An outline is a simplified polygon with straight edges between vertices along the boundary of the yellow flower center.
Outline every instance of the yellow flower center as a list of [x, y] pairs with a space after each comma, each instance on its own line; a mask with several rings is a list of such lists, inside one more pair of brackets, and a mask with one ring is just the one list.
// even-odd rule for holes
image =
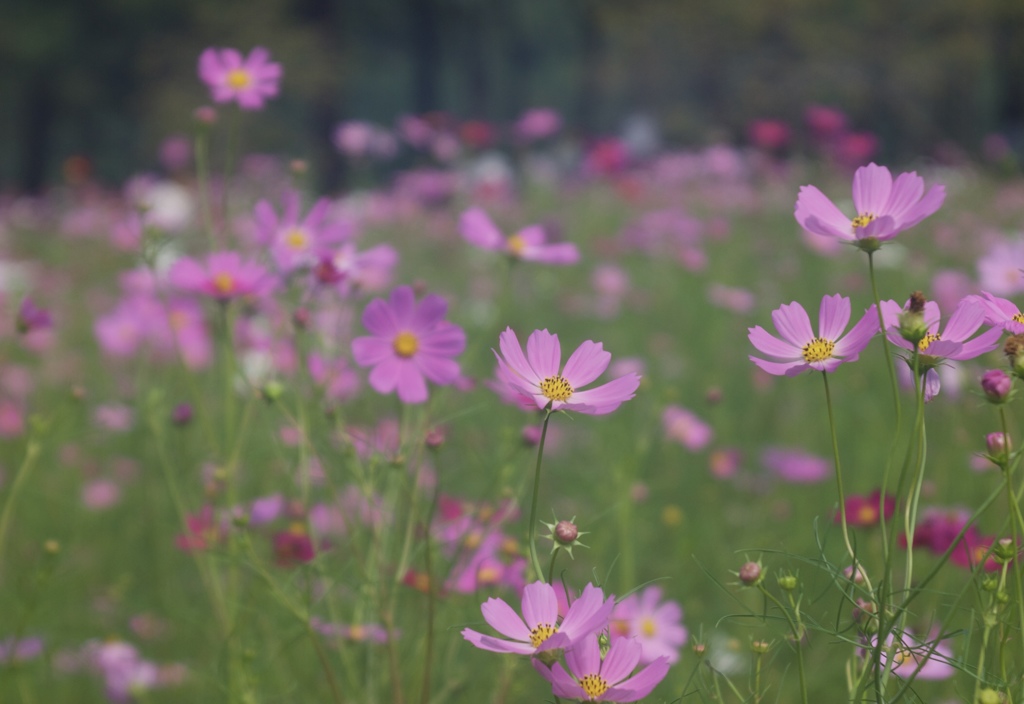
[[308, 246], [309, 239], [305, 231], [299, 228], [291, 228], [286, 234], [284, 238], [284, 242], [290, 249], [299, 250], [304, 249]]
[[1019, 323], [1024, 324], [1024, 313], [1019, 312], [1013, 316], [1012, 320]]
[[520, 256], [525, 248], [526, 246], [526, 242], [520, 235], [516, 234], [511, 236], [507, 241], [507, 247], [509, 252], [514, 256]]
[[464, 541], [464, 547], [471, 550], [479, 546], [482, 541], [482, 534], [478, 531], [473, 531], [465, 536]]
[[248, 87], [251, 81], [251, 77], [249, 73], [243, 69], [232, 69], [227, 75], [226, 81], [229, 86], [237, 91]]
[[235, 287], [235, 281], [231, 274], [224, 272], [219, 272], [213, 276], [213, 283], [214, 287], [218, 293], [224, 295], [232, 293]]
[[574, 389], [564, 377], [560, 376], [546, 377], [540, 384], [541, 393], [546, 397], [553, 401], [564, 401], [572, 396]]
[[630, 626], [628, 621], [620, 619], [617, 619], [610, 622], [610, 631], [620, 636], [628, 636], [630, 632]]
[[349, 630], [349, 639], [356, 641], [360, 641], [364, 640], [366, 636], [366, 632], [365, 628], [361, 625], [352, 625]]
[[550, 624], [545, 623], [543, 624], [539, 624], [531, 630], [530, 635], [531, 644], [536, 648], [540, 646], [545, 641], [555, 633], [557, 632], [557, 627]]
[[640, 629], [644, 636], [649, 637], [653, 637], [656, 632], [656, 626], [654, 621], [651, 617], [647, 617], [642, 620]]
[[594, 674], [590, 674], [583, 677], [580, 681], [580, 685], [586, 694], [589, 700], [594, 700], [605, 693], [609, 688], [608, 682], [598, 675]]
[[858, 510], [856, 517], [857, 521], [862, 524], [874, 524], [878, 519], [879, 515], [877, 506], [863, 505]]
[[484, 566], [479, 569], [477, 573], [477, 580], [479, 585], [492, 585], [497, 583], [501, 575], [497, 567], [491, 566]]
[[937, 333], [930, 333], [923, 337], [918, 344], [919, 351], [922, 352], [926, 351], [931, 344], [932, 343], [940, 339], [940, 335]]
[[402, 331], [394, 338], [393, 345], [393, 349], [398, 356], [405, 358], [410, 358], [416, 353], [419, 347], [418, 339], [412, 332]]
[[852, 219], [851, 224], [854, 229], [865, 227], [877, 217], [873, 214], [868, 213], [862, 214]]
[[832, 357], [835, 345], [833, 341], [822, 338], [815, 338], [801, 348], [804, 360], [808, 363], [822, 362]]

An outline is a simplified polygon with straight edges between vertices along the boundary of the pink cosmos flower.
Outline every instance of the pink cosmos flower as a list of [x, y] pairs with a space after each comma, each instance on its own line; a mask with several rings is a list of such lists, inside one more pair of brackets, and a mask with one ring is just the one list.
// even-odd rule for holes
[[453, 358], [464, 350], [466, 342], [464, 330], [454, 324], [443, 320], [447, 307], [445, 300], [438, 295], [427, 295], [417, 304], [412, 287], [402, 286], [392, 291], [389, 301], [374, 298], [365, 309], [362, 320], [372, 336], [355, 338], [351, 345], [356, 364], [373, 367], [368, 382], [379, 393], [386, 394], [396, 390], [402, 403], [422, 403], [428, 399], [427, 380], [440, 385], [451, 385], [460, 375], [459, 365]]
[[243, 260], [241, 254], [232, 250], [209, 253], [204, 263], [188, 257], [183, 257], [176, 262], [169, 271], [168, 280], [175, 287], [182, 291], [208, 296], [223, 301], [264, 292], [271, 282], [267, 270], [261, 265], [253, 261]]
[[638, 594], [631, 594], [617, 603], [611, 617], [610, 635], [613, 641], [623, 638], [634, 638], [643, 647], [640, 662], [649, 663], [663, 657], [670, 665], [679, 661], [679, 648], [687, 642], [688, 630], [681, 624], [682, 610], [678, 603], [670, 600], [661, 603], [662, 591], [657, 585], [651, 585]]
[[336, 243], [352, 234], [345, 224], [333, 222], [326, 217], [331, 204], [325, 197], [317, 200], [305, 217], [301, 216], [301, 195], [295, 191], [287, 191], [282, 198], [283, 206], [280, 217], [267, 200], [261, 200], [254, 208], [254, 222], [260, 243], [268, 246], [279, 270], [283, 273], [288, 273], [300, 268], [313, 266], [318, 258], [318, 253], [324, 245]]
[[981, 304], [985, 311], [985, 324], [1000, 328], [1014, 335], [1024, 333], [1024, 314], [1016, 304], [1006, 299], [997, 297], [988, 292], [982, 292], [981, 296], [975, 296], [969, 297]]
[[892, 239], [899, 233], [912, 227], [939, 209], [945, 199], [945, 188], [935, 184], [924, 194], [924, 180], [914, 172], [900, 174], [894, 182], [888, 169], [872, 163], [856, 170], [853, 183], [853, 199], [857, 213], [852, 219], [843, 214], [819, 189], [811, 185], [803, 186], [800, 190], [795, 209], [795, 217], [803, 228], [813, 233], [854, 243], [870, 240], [880, 242]]
[[506, 239], [486, 213], [481, 208], [472, 208], [461, 215], [459, 225], [462, 236], [469, 243], [487, 250], [503, 251], [512, 258], [556, 265], [575, 264], [579, 259], [579, 251], [573, 243], [562, 243], [546, 244], [547, 234], [541, 225], [531, 225]]
[[543, 139], [553, 135], [562, 128], [562, 120], [558, 112], [550, 108], [539, 108], [527, 109], [516, 122], [513, 129], [518, 139], [524, 142], [530, 142]]
[[[892, 673], [902, 678], [913, 677], [920, 680], [941, 680], [950, 678], [958, 671], [952, 663], [954, 656], [951, 648], [943, 642], [925, 642], [915, 636], [908, 628], [901, 636], [890, 634], [886, 640], [886, 647], [883, 651], [883, 656], [886, 660], [886, 665]], [[890, 653], [888, 649], [895, 642], [897, 647]]]
[[844, 362], [855, 361], [878, 330], [878, 321], [874, 306], [869, 308], [848, 334], [842, 336], [851, 316], [850, 299], [837, 295], [823, 297], [819, 314], [819, 335], [814, 335], [807, 312], [799, 303], [793, 302], [772, 311], [772, 318], [783, 339], [778, 339], [759, 326], [749, 328], [748, 338], [757, 350], [777, 360], [770, 361], [751, 356], [750, 360], [767, 373], [775, 375], [793, 376], [808, 370], [831, 372]]
[[662, 418], [663, 429], [667, 438], [679, 443], [692, 452], [699, 452], [711, 442], [713, 435], [712, 428], [691, 411], [676, 405], [670, 405], [663, 411]]
[[615, 603], [613, 595], [605, 599], [601, 589], [588, 584], [579, 598], [573, 602], [562, 621], [558, 622], [558, 603], [555, 587], [537, 580], [523, 589], [522, 618], [503, 600], [491, 597], [480, 607], [484, 618], [490, 626], [510, 640], [485, 635], [467, 628], [462, 631], [463, 637], [478, 648], [495, 652], [531, 655], [555, 649], [564, 649], [579, 643], [597, 639], [589, 637], [606, 626]]
[[633, 702], [645, 698], [667, 674], [669, 667], [667, 658], [659, 657], [637, 674], [631, 675], [641, 657], [642, 645], [634, 639], [620, 638], [614, 641], [603, 660], [597, 638], [589, 637], [583, 639], [565, 654], [568, 671], [556, 662], [550, 669], [538, 660], [532, 660], [535, 669], [552, 684], [553, 694], [557, 697], [589, 702]]
[[796, 449], [777, 447], [772, 447], [764, 450], [761, 455], [761, 461], [764, 466], [782, 479], [794, 483], [811, 483], [821, 481], [829, 477], [831, 473], [831, 464], [826, 460], [818, 456]]
[[495, 353], [502, 372], [499, 377], [517, 391], [533, 398], [539, 409], [570, 410], [593, 415], [600, 415], [612, 412], [625, 401], [633, 398], [641, 377], [635, 373], [628, 373], [596, 388], [581, 391], [577, 389], [592, 382], [606, 370], [611, 360], [611, 354], [603, 350], [603, 344], [587, 340], [576, 349], [560, 372], [561, 349], [558, 337], [545, 330], [535, 330], [528, 338], [525, 357], [516, 334], [509, 327], [498, 337], [501, 354]]
[[993, 245], [986, 254], [979, 258], [976, 265], [981, 288], [997, 295], [1013, 295], [1024, 291], [1024, 276], [1021, 271], [1024, 267], [1024, 237], [1018, 237], [1011, 241], [1002, 241]]
[[[852, 495], [847, 497], [845, 501], [845, 512], [849, 526], [862, 527], [870, 527], [878, 524], [883, 517], [879, 509], [881, 502], [881, 489], [876, 489], [867, 495]], [[895, 512], [896, 504], [896, 498], [887, 495], [884, 500], [884, 520], [890, 519]], [[841, 513], [837, 510], [834, 519], [837, 524], [841, 521]]]
[[280, 64], [269, 61], [270, 54], [265, 48], [255, 47], [245, 59], [238, 50], [229, 48], [225, 49], [208, 48], [200, 55], [198, 65], [199, 78], [210, 88], [213, 102], [222, 103], [236, 101], [242, 110], [258, 110], [262, 108], [266, 99], [277, 96], [282, 70]]
[[[940, 333], [940, 309], [934, 301], [925, 301], [923, 317], [928, 333], [917, 345], [920, 368], [924, 373], [924, 398], [926, 402], [931, 400], [939, 393], [941, 386], [939, 375], [935, 368], [945, 360], [956, 360], [961, 361], [975, 358], [996, 348], [1002, 335], [1002, 328], [993, 328], [971, 339], [972, 335], [985, 323], [987, 308], [979, 297], [969, 296], [961, 301], [948, 321], [944, 330]], [[882, 313], [888, 339], [894, 345], [908, 351], [914, 351], [913, 344], [902, 337], [899, 330], [899, 316], [909, 308], [910, 300], [902, 308], [893, 300], [881, 301]]]

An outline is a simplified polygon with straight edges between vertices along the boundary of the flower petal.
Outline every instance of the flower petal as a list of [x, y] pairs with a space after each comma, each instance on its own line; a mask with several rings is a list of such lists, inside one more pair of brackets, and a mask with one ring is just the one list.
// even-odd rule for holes
[[635, 373], [631, 373], [595, 388], [573, 393], [568, 402], [564, 403], [565, 408], [592, 415], [602, 415], [612, 412], [622, 403], [633, 398], [640, 382], [640, 376]]
[[783, 339], [800, 348], [813, 340], [815, 336], [811, 328], [810, 321], [805, 309], [796, 301], [782, 306], [772, 312], [772, 320]]
[[528, 337], [526, 355], [531, 367], [540, 379], [557, 376], [559, 375], [560, 358], [560, 344], [557, 336], [545, 330], [536, 330]]
[[481, 606], [481, 612], [487, 623], [499, 633], [514, 640], [526, 642], [530, 642], [530, 630], [517, 612], [503, 600], [493, 597], [486, 600]]
[[830, 296], [823, 296], [819, 312], [819, 337], [834, 342], [841, 336], [849, 321], [851, 312], [850, 299], [837, 294]]
[[877, 216], [886, 215], [884, 208], [889, 199], [892, 188], [892, 179], [891, 174], [887, 168], [871, 162], [869, 165], [858, 168], [854, 175], [853, 186], [853, 199], [858, 215], [872, 214]]
[[599, 377], [607, 368], [611, 359], [611, 354], [603, 349], [603, 344], [587, 340], [580, 345], [572, 354], [566, 363], [561, 375], [572, 385], [574, 389], [587, 385]]

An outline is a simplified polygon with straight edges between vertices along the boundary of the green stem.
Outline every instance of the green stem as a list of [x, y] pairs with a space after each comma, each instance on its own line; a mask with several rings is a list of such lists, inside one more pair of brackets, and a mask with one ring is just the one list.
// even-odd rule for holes
[[538, 555], [536, 547], [536, 535], [537, 513], [541, 467], [549, 420], [553, 412], [549, 409], [546, 411], [542, 427], [542, 431], [538, 447], [537, 461], [535, 466], [534, 483], [532, 495], [531, 509], [528, 528], [528, 540], [532, 566], [539, 580], [544, 580], [544, 573]]
[[[803, 627], [799, 622], [794, 620], [790, 612], [785, 605], [766, 589], [762, 582], [758, 587], [760, 592], [778, 607], [785, 617], [792, 633], [797, 654], [798, 671], [801, 690], [801, 700], [803, 704], [807, 704], [808, 700], [806, 678], [802, 651]], [[761, 654], [758, 654], [758, 675], [760, 668]], [[758, 692], [758, 701], [761, 698]]]
[[35, 465], [41, 450], [41, 446], [33, 431], [27, 442], [24, 459], [18, 470], [0, 515], [0, 556], [2, 554], [6, 536], [13, 513], [14, 506], [28, 476]]
[[841, 467], [836, 428], [827, 372], [821, 372], [824, 384], [833, 453], [838, 495], [841, 525], [842, 532], [845, 546], [852, 562], [852, 570], [858, 570], [856, 556], [849, 535], [845, 503], [845, 495], [842, 482]]

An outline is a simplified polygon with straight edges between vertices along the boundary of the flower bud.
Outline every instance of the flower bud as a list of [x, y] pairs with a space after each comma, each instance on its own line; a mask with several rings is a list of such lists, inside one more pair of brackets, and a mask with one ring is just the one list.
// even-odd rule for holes
[[1017, 551], [1014, 541], [1010, 538], [1002, 538], [993, 545], [992, 552], [992, 556], [998, 563], [1003, 564], [1010, 562], [1015, 558]]
[[989, 456], [997, 460], [1005, 460], [1010, 449], [1010, 444], [1008, 436], [1001, 432], [994, 432], [986, 435], [986, 448]]
[[795, 575], [788, 574], [784, 575], [780, 575], [777, 579], [777, 582], [780, 588], [786, 591], [793, 591], [798, 586], [798, 580]]
[[770, 648], [770, 644], [768, 641], [760, 640], [755, 640], [751, 642], [751, 649], [754, 653], [758, 654], [762, 654], [767, 653]]
[[982, 376], [980, 381], [981, 387], [987, 399], [994, 404], [1000, 404], [1004, 403], [1008, 400], [1013, 387], [1013, 382], [1012, 378], [1000, 369], [993, 369], [985, 372]]
[[171, 420], [174, 425], [180, 427], [187, 425], [190, 423], [193, 417], [193, 411], [191, 405], [187, 403], [179, 403], [173, 410], [171, 416]]
[[1011, 335], [1004, 344], [1004, 353], [1008, 360], [1013, 373], [1019, 377], [1024, 376], [1024, 335]]
[[746, 586], [756, 586], [762, 581], [764, 576], [762, 567], [758, 562], [748, 561], [739, 569], [738, 576], [741, 582]]
[[572, 544], [577, 538], [579, 534], [577, 527], [574, 523], [566, 520], [561, 520], [555, 525], [554, 532], [556, 540], [559, 544], [566, 545]]
[[193, 112], [193, 117], [200, 125], [211, 125], [217, 123], [218, 115], [216, 109], [211, 106], [205, 106], [205, 105], [196, 108]]
[[440, 448], [445, 443], [446, 437], [446, 430], [442, 427], [434, 427], [427, 431], [425, 438], [425, 443], [428, 448], [433, 449]]
[[985, 688], [979, 691], [976, 704], [1002, 704], [1005, 700], [1002, 694], [996, 690], [989, 688]]
[[928, 335], [928, 328], [923, 316], [925, 298], [919, 290], [911, 294], [908, 309], [899, 315], [899, 332], [904, 339], [916, 345]]

